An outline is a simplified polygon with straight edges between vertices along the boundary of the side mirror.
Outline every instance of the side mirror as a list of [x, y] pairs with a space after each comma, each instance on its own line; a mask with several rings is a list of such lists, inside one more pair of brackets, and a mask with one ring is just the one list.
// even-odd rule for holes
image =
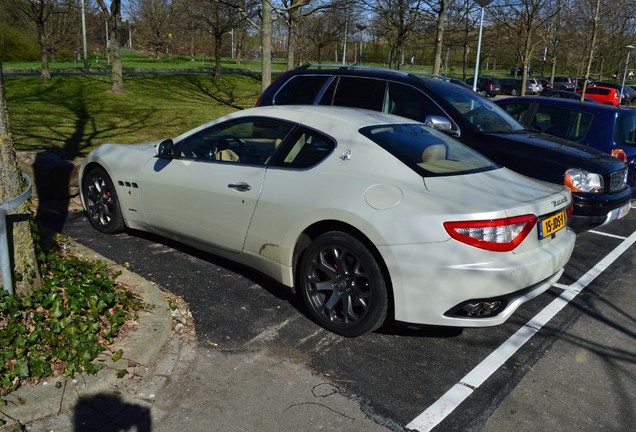
[[171, 139], [167, 139], [160, 142], [155, 148], [155, 154], [158, 158], [163, 159], [172, 159], [174, 155], [174, 144]]
[[435, 129], [446, 133], [455, 136], [459, 136], [459, 133], [457, 131], [453, 130], [453, 126], [451, 122], [446, 117], [434, 115], [430, 115], [425, 118], [424, 124]]

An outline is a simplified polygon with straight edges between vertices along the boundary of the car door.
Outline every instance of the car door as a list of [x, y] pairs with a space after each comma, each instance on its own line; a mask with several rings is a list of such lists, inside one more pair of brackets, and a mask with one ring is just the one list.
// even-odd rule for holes
[[140, 183], [141, 198], [148, 224], [165, 231], [193, 239], [235, 252], [241, 252], [252, 216], [261, 191], [267, 164], [289, 132], [294, 128], [293, 124], [270, 119], [250, 118], [224, 123], [199, 131], [175, 144], [176, 153], [173, 159], [153, 159], [144, 167]]

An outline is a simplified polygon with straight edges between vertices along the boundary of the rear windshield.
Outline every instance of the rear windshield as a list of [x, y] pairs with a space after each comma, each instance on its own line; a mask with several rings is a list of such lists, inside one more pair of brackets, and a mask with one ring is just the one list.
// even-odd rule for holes
[[635, 112], [628, 110], [619, 114], [616, 122], [614, 134], [614, 141], [619, 146], [629, 146], [636, 147], [636, 110]]
[[490, 170], [498, 168], [494, 163], [480, 154], [445, 134], [422, 124], [392, 124], [388, 125], [376, 125], [362, 128], [359, 132], [379, 145], [424, 177], [447, 175], [458, 175]]

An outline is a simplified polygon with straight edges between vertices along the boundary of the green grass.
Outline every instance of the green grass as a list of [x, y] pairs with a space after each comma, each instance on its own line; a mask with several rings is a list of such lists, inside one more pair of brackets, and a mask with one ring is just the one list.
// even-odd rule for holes
[[110, 76], [55, 76], [50, 82], [42, 82], [37, 76], [5, 77], [7, 101], [14, 142], [17, 150], [39, 151], [54, 148], [63, 149], [70, 160], [81, 157], [98, 145], [107, 142], [134, 143], [173, 137], [205, 122], [236, 110], [254, 106], [261, 89], [260, 76], [226, 75], [220, 81], [207, 74], [189, 75], [160, 75], [151, 74], [126, 76], [124, 80], [126, 94], [115, 94], [111, 92]]
[[[193, 62], [190, 56], [162, 56], [158, 61], [149, 54], [122, 50], [122, 66], [125, 71], [150, 71], [154, 70], [173, 71], [208, 71], [213, 72], [215, 64], [213, 58], [205, 56], [196, 56]], [[18, 72], [30, 72], [39, 73], [41, 66], [39, 59], [27, 61], [3, 61], [5, 73]], [[67, 57], [49, 61], [49, 68], [51, 72], [68, 71], [77, 70], [83, 68], [83, 59], [74, 63], [71, 55]], [[244, 60], [240, 64], [230, 58], [222, 58], [222, 66], [223, 70], [246, 70], [261, 71], [261, 62], [252, 60]], [[110, 71], [110, 66], [107, 62], [103, 52], [88, 52], [89, 71]], [[272, 64], [272, 69], [281, 71], [286, 69], [286, 59], [276, 59]]]

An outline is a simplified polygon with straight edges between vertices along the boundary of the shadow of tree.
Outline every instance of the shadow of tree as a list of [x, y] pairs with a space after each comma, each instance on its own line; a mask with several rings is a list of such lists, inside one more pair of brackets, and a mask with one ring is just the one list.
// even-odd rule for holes
[[131, 430], [133, 428], [139, 432], [150, 432], [152, 429], [152, 422], [150, 408], [141, 405], [131, 403], [124, 401], [118, 394], [102, 393], [80, 399], [74, 409], [73, 423], [74, 425], [74, 432], [114, 432]]

